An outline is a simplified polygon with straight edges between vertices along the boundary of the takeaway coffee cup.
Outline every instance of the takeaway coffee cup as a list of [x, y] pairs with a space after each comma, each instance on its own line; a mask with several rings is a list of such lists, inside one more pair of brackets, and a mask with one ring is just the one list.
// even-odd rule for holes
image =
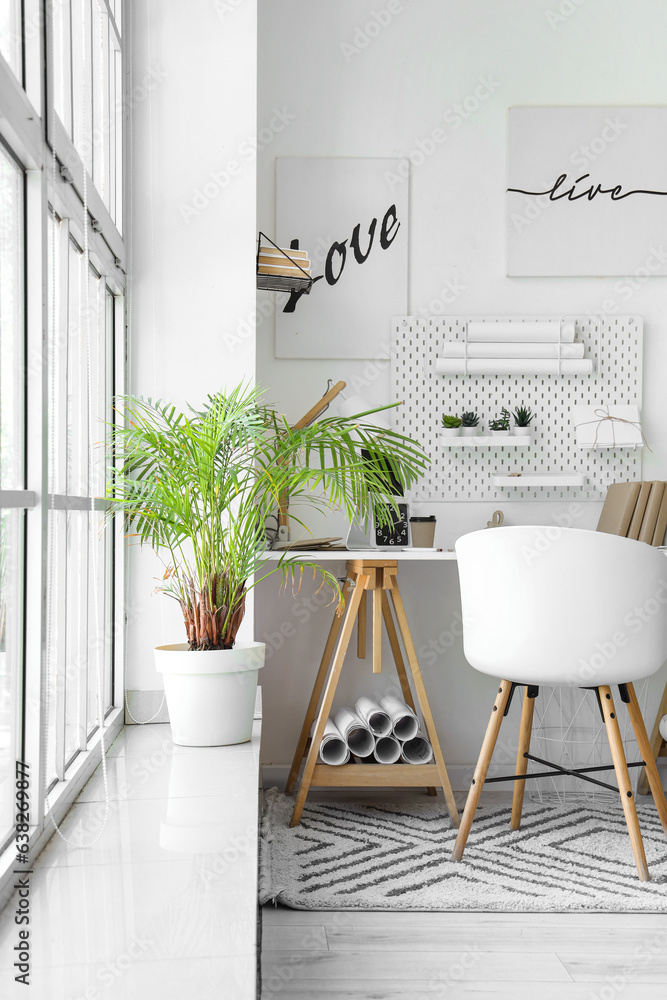
[[436, 519], [435, 515], [422, 517], [416, 516], [410, 517], [410, 523], [412, 546], [430, 548], [434, 547], [434, 540], [436, 523]]

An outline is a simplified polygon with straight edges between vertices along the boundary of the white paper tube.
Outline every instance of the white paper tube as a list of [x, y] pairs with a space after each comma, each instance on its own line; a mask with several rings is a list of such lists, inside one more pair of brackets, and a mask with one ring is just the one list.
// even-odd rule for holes
[[[325, 764], [337, 766], [348, 763], [350, 759], [350, 752], [346, 742], [333, 722], [330, 718], [327, 721], [322, 739], [320, 744], [319, 753], [320, 757]], [[315, 734], [316, 722], [311, 728], [311, 739]]]
[[552, 343], [556, 342], [573, 343], [575, 335], [575, 326], [574, 321], [545, 320], [530, 322], [507, 321], [503, 322], [469, 321], [467, 325], [467, 341], [472, 342], [515, 342], [530, 343], [539, 342]]
[[435, 373], [441, 375], [460, 375], [465, 374], [490, 375], [518, 375], [523, 374], [536, 375], [584, 375], [592, 373], [593, 364], [591, 359], [571, 360], [527, 359], [468, 359], [467, 363], [463, 358], [436, 358]]
[[357, 701], [355, 705], [355, 712], [359, 717], [367, 726], [375, 737], [384, 737], [388, 735], [392, 732], [392, 724], [390, 718], [380, 707], [377, 703], [368, 697], [362, 696]]
[[558, 359], [559, 353], [563, 359], [584, 359], [584, 347], [583, 343], [520, 343], [515, 342], [481, 343], [466, 343], [462, 341], [444, 343], [442, 350], [442, 358], [462, 358], [466, 356], [466, 346], [468, 358], [478, 359], [483, 358], [505, 358], [510, 359], [523, 358]]
[[397, 762], [401, 756], [401, 743], [393, 736], [384, 736], [376, 739], [375, 748], [373, 756], [378, 763], [385, 764], [392, 764]]
[[392, 724], [392, 734], [401, 741], [409, 740], [417, 735], [419, 728], [419, 723], [414, 711], [398, 698], [388, 695], [380, 700], [380, 706], [390, 717]]
[[422, 733], [418, 733], [415, 737], [405, 742], [402, 747], [401, 758], [403, 762], [415, 765], [429, 763], [433, 757], [433, 750], [429, 740]]
[[373, 753], [375, 742], [373, 735], [365, 723], [353, 712], [346, 708], [342, 708], [334, 715], [334, 723], [352, 753], [360, 757], [367, 757]]

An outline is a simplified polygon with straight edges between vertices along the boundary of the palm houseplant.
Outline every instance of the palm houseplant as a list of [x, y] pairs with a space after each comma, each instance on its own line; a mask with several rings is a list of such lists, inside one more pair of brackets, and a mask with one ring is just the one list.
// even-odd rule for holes
[[[109, 514], [122, 513], [130, 539], [151, 547], [165, 565], [160, 590], [180, 604], [187, 641], [156, 648], [156, 667], [163, 675], [174, 742], [186, 745], [225, 745], [250, 739], [258, 670], [264, 665], [264, 643], [237, 640], [249, 592], [273, 573], [296, 588], [307, 568], [330, 590], [333, 602], [343, 602], [337, 580], [324, 566], [285, 554], [278, 559], [267, 551], [267, 524], [288, 497], [290, 518], [301, 525], [304, 508], [343, 509], [349, 518], [360, 515], [388, 521], [395, 505], [387, 471], [409, 488], [424, 470], [429, 460], [419, 446], [407, 437], [372, 424], [372, 410], [348, 418], [329, 416], [301, 429], [291, 428], [282, 414], [263, 402], [261, 390], [243, 385], [208, 397], [203, 409], [181, 411], [169, 404], [133, 397], [117, 398], [118, 419], [108, 491]], [[371, 463], [361, 453], [374, 455]]]

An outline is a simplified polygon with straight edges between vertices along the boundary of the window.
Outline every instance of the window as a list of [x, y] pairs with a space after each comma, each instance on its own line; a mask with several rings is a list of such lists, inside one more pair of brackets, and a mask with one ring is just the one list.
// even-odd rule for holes
[[54, 11], [54, 92], [55, 108], [67, 139], [71, 142], [86, 168], [105, 207], [118, 230], [122, 231], [122, 176], [123, 70], [119, 12], [121, 4], [111, 4], [103, 0], [57, 0]]
[[50, 717], [57, 720], [55, 738], [50, 742], [47, 757], [47, 786], [62, 777], [78, 755], [85, 750], [99, 723], [98, 698], [106, 714], [112, 704], [113, 645], [112, 641], [114, 556], [110, 531], [103, 532], [106, 454], [104, 449], [113, 417], [112, 398], [114, 384], [115, 300], [102, 275], [89, 263], [66, 220], [51, 218], [52, 271], [56, 276], [50, 338], [53, 369], [49, 393], [51, 434], [50, 503], [49, 520], [51, 563], [48, 577], [59, 584], [49, 588], [51, 635], [48, 642], [50, 675], [60, 681], [49, 689]]
[[23, 658], [22, 637], [22, 620], [24, 569], [23, 551], [24, 511], [20, 505], [26, 501], [24, 494], [24, 398], [23, 379], [25, 334], [23, 313], [24, 229], [24, 180], [22, 170], [6, 150], [0, 145], [0, 488], [2, 499], [0, 514], [0, 848], [12, 830], [14, 766], [20, 744], [20, 683]]
[[21, 0], [0, 0], [0, 53], [19, 80], [22, 80], [22, 60], [23, 56], [22, 43], [22, 5]]
[[[124, 388], [124, 338], [125, 247], [122, 235], [124, 98], [120, 0], [47, 0], [46, 45], [41, 45], [42, 8], [17, 0], [0, 0], [0, 331], [0, 890], [11, 871], [14, 806], [14, 761], [23, 759], [30, 767], [33, 840], [41, 834], [51, 806], [62, 812], [77, 793], [88, 767], [97, 761], [100, 723], [117, 728], [122, 724], [123, 546], [119, 525], [105, 523], [106, 453], [113, 420], [112, 396]], [[47, 105], [24, 113], [31, 94]], [[22, 31], [22, 10], [31, 12]]]

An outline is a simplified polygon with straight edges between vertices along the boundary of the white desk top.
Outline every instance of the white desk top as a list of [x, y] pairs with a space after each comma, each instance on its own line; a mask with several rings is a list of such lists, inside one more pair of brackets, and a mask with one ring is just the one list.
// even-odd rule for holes
[[435, 551], [428, 549], [413, 548], [405, 549], [395, 549], [391, 547], [377, 549], [351, 550], [306, 550], [266, 551], [266, 557], [270, 560], [277, 560], [284, 555], [304, 560], [311, 560], [315, 562], [347, 561], [351, 560], [387, 558], [403, 561], [456, 561], [456, 555], [455, 551]]

